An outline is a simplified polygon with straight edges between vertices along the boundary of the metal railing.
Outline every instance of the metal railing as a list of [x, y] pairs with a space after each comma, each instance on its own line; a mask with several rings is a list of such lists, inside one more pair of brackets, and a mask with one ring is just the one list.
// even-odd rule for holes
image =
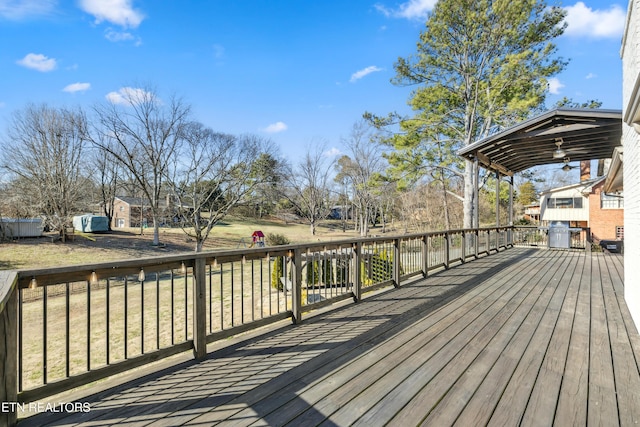
[[[513, 229], [513, 245], [519, 247], [536, 247], [549, 248], [549, 237], [548, 228], [544, 227], [530, 226], [515, 226]], [[583, 227], [581, 228], [570, 228], [569, 249], [582, 249], [591, 250], [591, 241], [590, 228]]]
[[2, 399], [6, 401], [30, 402], [159, 360], [192, 349], [196, 358], [205, 357], [207, 344], [245, 331], [288, 318], [300, 323], [304, 312], [347, 299], [360, 300], [364, 293], [390, 285], [397, 286], [415, 276], [425, 277], [432, 271], [510, 246], [513, 232], [509, 227], [462, 230], [259, 248], [186, 254], [96, 264], [0, 273], [0, 330], [8, 344], [0, 353], [5, 372]]

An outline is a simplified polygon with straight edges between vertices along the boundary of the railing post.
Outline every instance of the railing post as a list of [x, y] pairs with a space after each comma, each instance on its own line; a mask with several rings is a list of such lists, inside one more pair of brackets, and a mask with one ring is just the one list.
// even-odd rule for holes
[[445, 269], [449, 269], [450, 251], [450, 247], [451, 241], [449, 231], [445, 232], [445, 264]]
[[197, 258], [193, 267], [193, 334], [194, 356], [197, 359], [203, 359], [206, 355], [206, 266], [206, 258]]
[[395, 287], [399, 287], [400, 285], [401, 267], [400, 269], [401, 252], [400, 247], [401, 243], [399, 237], [393, 240], [394, 250], [393, 258], [394, 258], [392, 274], [394, 275], [392, 279]]
[[429, 254], [428, 247], [428, 235], [423, 235], [422, 240], [422, 253], [423, 261], [422, 265], [423, 271], [423, 277], [427, 277], [428, 276], [429, 266], [428, 258]]
[[479, 257], [479, 230], [480, 229], [476, 228], [474, 234], [474, 255], [475, 259], [478, 259]]
[[362, 295], [361, 266], [361, 260], [362, 242], [358, 242], [352, 247], [353, 279], [353, 286], [354, 299], [356, 302], [360, 300]]
[[293, 250], [292, 293], [292, 306], [293, 318], [292, 320], [294, 324], [299, 324], [302, 320], [301, 313], [302, 315], [302, 254], [301, 249], [298, 247]]
[[[17, 362], [18, 348], [17, 350], [18, 333], [17, 298], [19, 290], [16, 285], [17, 277], [14, 273], [0, 272], [0, 336], [6, 345], [0, 346], [0, 402], [17, 403], [18, 384], [17, 375]], [[17, 425], [17, 407], [12, 410], [7, 412], [0, 411], [0, 425], [13, 426]]]
[[465, 263], [466, 257], [466, 234], [464, 230], [462, 230], [461, 255], [461, 262], [464, 263]]

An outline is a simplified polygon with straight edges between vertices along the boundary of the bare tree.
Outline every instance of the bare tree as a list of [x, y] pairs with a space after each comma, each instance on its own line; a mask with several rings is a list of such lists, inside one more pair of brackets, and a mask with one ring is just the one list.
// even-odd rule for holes
[[169, 175], [169, 167], [173, 164], [172, 159], [177, 155], [182, 138], [181, 134], [190, 113], [190, 107], [174, 96], [167, 102], [161, 101], [155, 90], [146, 87], [141, 89], [129, 89], [121, 91], [120, 97], [107, 103], [95, 107], [98, 123], [93, 143], [116, 158], [134, 179], [143, 195], [148, 201], [154, 227], [153, 245], [159, 245], [159, 228], [162, 211], [160, 204], [164, 178]]
[[99, 180], [99, 192], [102, 209], [102, 213], [108, 218], [109, 230], [112, 230], [112, 221], [114, 214], [114, 205], [117, 194], [121, 187], [123, 168], [120, 162], [106, 150], [98, 148], [95, 152], [94, 160]]
[[242, 201], [262, 181], [255, 178], [254, 170], [261, 155], [270, 151], [270, 143], [252, 135], [237, 137], [231, 135], [215, 132], [199, 123], [189, 123], [183, 130], [184, 143], [174, 159], [174, 166], [170, 168], [173, 173], [167, 177], [175, 199], [179, 220], [184, 231], [196, 239], [196, 252], [200, 252], [213, 227], [226, 216], [230, 209]]
[[322, 219], [326, 218], [330, 212], [331, 207], [329, 202], [330, 196], [330, 176], [333, 164], [324, 154], [321, 146], [312, 152], [308, 149], [303, 160], [299, 164], [295, 170], [291, 170], [286, 176], [286, 180], [288, 185], [284, 195], [296, 208], [301, 215], [309, 222], [311, 235], [315, 235], [318, 222]]
[[341, 181], [345, 177], [351, 186], [354, 204], [357, 214], [357, 223], [361, 236], [368, 236], [369, 225], [375, 217], [376, 213], [381, 205], [381, 201], [378, 196], [378, 190], [382, 184], [380, 178], [385, 169], [386, 163], [382, 155], [382, 146], [371, 132], [365, 122], [361, 121], [354, 124], [349, 138], [343, 141], [344, 145], [350, 150], [350, 156], [345, 155], [339, 159], [337, 164], [338, 172], [336, 179]]
[[6, 146], [3, 167], [16, 178], [14, 182], [18, 185], [23, 198], [31, 200], [34, 210], [45, 215], [47, 224], [55, 230], [60, 230], [63, 237], [65, 228], [71, 224], [71, 217], [84, 195], [83, 185], [86, 181], [82, 175], [83, 150], [86, 139], [87, 121], [83, 111], [58, 108], [54, 108], [44, 105], [30, 105], [14, 114], [8, 128]]

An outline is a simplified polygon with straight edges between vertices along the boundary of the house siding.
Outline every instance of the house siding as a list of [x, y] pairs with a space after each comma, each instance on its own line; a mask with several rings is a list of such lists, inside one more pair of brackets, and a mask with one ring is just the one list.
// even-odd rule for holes
[[[624, 271], [625, 281], [625, 299], [636, 325], [640, 329], [640, 265], [638, 261], [640, 257], [640, 142], [639, 125], [634, 129], [631, 123], [623, 123], [624, 168], [623, 173], [625, 198], [624, 221], [626, 239]], [[627, 24], [623, 41], [622, 52], [623, 80], [623, 117], [637, 117], [638, 111], [632, 111], [636, 107], [634, 88], [640, 81], [640, 0], [630, 0]]]
[[[553, 221], [578, 221], [585, 222], [589, 220], [589, 198], [583, 196], [580, 190], [583, 187], [546, 192], [541, 195], [540, 202], [540, 217], [543, 224], [546, 225]], [[578, 209], [568, 208], [548, 208], [547, 203], [549, 198], [582, 198], [582, 208]]]

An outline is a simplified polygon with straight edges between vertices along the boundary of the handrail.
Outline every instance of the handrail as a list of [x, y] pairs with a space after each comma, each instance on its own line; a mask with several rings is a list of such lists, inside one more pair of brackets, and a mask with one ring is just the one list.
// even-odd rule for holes
[[[8, 271], [0, 271], [0, 337], [3, 341], [3, 345], [0, 345], [0, 402], [17, 402], [17, 345], [17, 324], [16, 320], [17, 298], [17, 288], [18, 276], [16, 272]], [[0, 411], [0, 425], [14, 425], [17, 421], [17, 414], [13, 412]]]
[[[281, 246], [191, 253], [82, 265], [0, 272], [2, 327], [11, 332], [4, 335], [9, 342], [2, 357], [15, 365], [5, 365], [5, 372], [17, 372], [17, 379], [3, 378], [5, 400], [15, 402], [30, 402], [189, 350], [199, 359], [205, 357], [207, 344], [238, 333], [289, 318], [295, 323], [300, 323], [304, 312], [350, 298], [357, 302], [363, 294], [389, 285], [398, 286], [416, 276], [426, 277], [434, 269], [444, 268], [512, 246], [512, 227], [488, 227], [296, 244]], [[9, 360], [16, 354], [17, 362]]]

